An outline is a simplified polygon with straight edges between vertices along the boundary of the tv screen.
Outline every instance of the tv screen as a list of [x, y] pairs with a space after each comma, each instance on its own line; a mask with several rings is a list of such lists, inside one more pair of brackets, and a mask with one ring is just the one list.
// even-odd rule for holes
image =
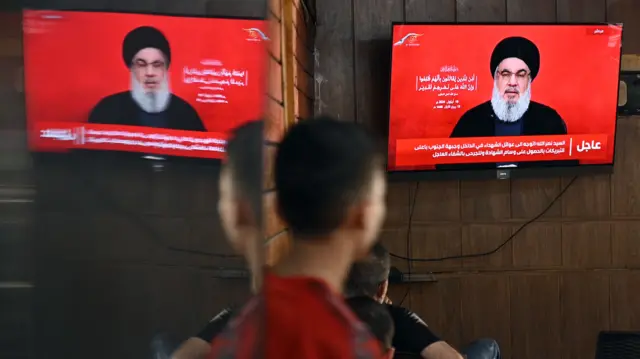
[[487, 170], [580, 166], [613, 164], [620, 62], [622, 25], [581, 25], [432, 25], [393, 25], [393, 35], [388, 153], [388, 168], [389, 172]]
[[267, 38], [265, 20], [196, 18], [116, 13], [25, 10], [23, 15], [26, 109], [30, 149], [40, 152], [55, 152], [79, 149], [136, 152], [152, 155], [223, 158], [225, 139], [230, 130], [245, 122], [258, 119], [262, 116], [265, 82]]

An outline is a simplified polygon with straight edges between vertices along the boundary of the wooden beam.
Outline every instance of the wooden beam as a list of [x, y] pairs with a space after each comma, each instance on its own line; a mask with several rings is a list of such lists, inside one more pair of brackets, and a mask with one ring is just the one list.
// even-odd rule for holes
[[294, 22], [293, 15], [295, 10], [294, 0], [282, 0], [281, 31], [282, 61], [283, 83], [283, 97], [285, 122], [284, 120], [285, 129], [296, 122], [295, 113], [295, 95], [294, 72], [294, 63], [295, 59], [294, 48]]

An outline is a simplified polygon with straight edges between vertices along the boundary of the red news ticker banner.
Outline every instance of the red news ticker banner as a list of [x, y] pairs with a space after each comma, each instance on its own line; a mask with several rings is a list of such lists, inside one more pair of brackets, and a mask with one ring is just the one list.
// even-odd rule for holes
[[31, 140], [36, 150], [61, 152], [76, 149], [104, 150], [134, 152], [160, 155], [222, 159], [224, 155], [227, 135], [220, 133], [171, 130], [165, 129], [133, 126], [90, 124], [64, 122], [35, 122]]
[[582, 135], [527, 136], [505, 137], [487, 137], [465, 138], [437, 139], [428, 138], [424, 139], [401, 139], [396, 141], [396, 166], [419, 166], [441, 164], [481, 163], [571, 160], [606, 160], [608, 153], [608, 134], [586, 134]]

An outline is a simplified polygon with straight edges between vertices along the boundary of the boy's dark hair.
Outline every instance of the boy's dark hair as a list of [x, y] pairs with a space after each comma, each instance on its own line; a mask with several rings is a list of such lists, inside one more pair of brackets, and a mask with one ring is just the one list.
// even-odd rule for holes
[[345, 297], [351, 297], [362, 296], [373, 297], [377, 295], [379, 286], [388, 279], [391, 265], [389, 253], [382, 244], [376, 243], [372, 248], [369, 255], [365, 258], [353, 264], [346, 282], [344, 293]]
[[386, 305], [379, 303], [370, 297], [361, 296], [346, 299], [347, 304], [360, 320], [367, 325], [372, 334], [378, 339], [385, 350], [390, 350], [392, 347], [392, 342], [395, 331], [393, 320], [386, 306]]
[[355, 204], [371, 184], [375, 171], [383, 170], [381, 158], [373, 140], [360, 126], [352, 122], [343, 122], [327, 117], [320, 117], [315, 119], [303, 120], [291, 128], [280, 143], [275, 162], [274, 176], [277, 190], [278, 208], [279, 213], [295, 236], [316, 237], [330, 234], [341, 226], [351, 206]]
[[261, 218], [263, 183], [263, 139], [264, 121], [258, 120], [246, 123], [234, 129], [227, 143], [225, 168], [229, 170], [239, 193], [242, 197], [250, 202], [256, 219]]

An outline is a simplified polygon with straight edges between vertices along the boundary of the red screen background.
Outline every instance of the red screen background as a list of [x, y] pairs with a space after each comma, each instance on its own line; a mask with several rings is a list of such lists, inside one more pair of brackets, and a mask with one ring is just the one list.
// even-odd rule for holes
[[[128, 32], [139, 26], [153, 26], [162, 31], [169, 41], [171, 49], [171, 63], [169, 69], [171, 91], [192, 105], [198, 113], [208, 131], [224, 133], [245, 122], [261, 118], [263, 111], [264, 90], [266, 78], [265, 65], [266, 42], [251, 36], [245, 29], [258, 28], [266, 34], [265, 20], [251, 20], [196, 18], [133, 14], [54, 11], [24, 11], [24, 24], [25, 81], [27, 121], [32, 125], [36, 122], [86, 122], [91, 110], [103, 97], [130, 89], [130, 74], [122, 59], [122, 42]], [[248, 87], [226, 87], [224, 93], [229, 103], [217, 104], [196, 102], [198, 84], [183, 84], [183, 67], [202, 69], [207, 68], [199, 63], [206, 59], [220, 60], [226, 69], [247, 70], [249, 75]]]
[[[395, 170], [395, 147], [397, 139], [448, 138], [460, 117], [468, 110], [490, 99], [493, 87], [493, 79], [489, 64], [492, 51], [499, 41], [510, 36], [522, 36], [534, 42], [540, 51], [540, 70], [532, 85], [532, 100], [549, 106], [556, 110], [567, 124], [568, 134], [609, 134], [609, 142], [613, 144], [616, 123], [621, 37], [622, 27], [608, 25], [404, 25], [393, 28], [393, 44], [412, 32], [419, 35], [393, 47], [389, 137], [389, 170]], [[477, 90], [472, 92], [461, 92], [457, 98], [461, 108], [448, 110], [433, 109], [434, 103], [440, 99], [435, 92], [417, 92], [416, 87], [416, 76], [438, 75], [442, 66], [456, 66], [459, 70], [456, 75], [477, 75]], [[607, 163], [613, 163], [613, 145], [609, 149]], [[434, 169], [433, 164], [419, 169]], [[593, 33], [597, 29], [604, 29], [603, 33]], [[594, 163], [587, 160], [580, 163]]]

